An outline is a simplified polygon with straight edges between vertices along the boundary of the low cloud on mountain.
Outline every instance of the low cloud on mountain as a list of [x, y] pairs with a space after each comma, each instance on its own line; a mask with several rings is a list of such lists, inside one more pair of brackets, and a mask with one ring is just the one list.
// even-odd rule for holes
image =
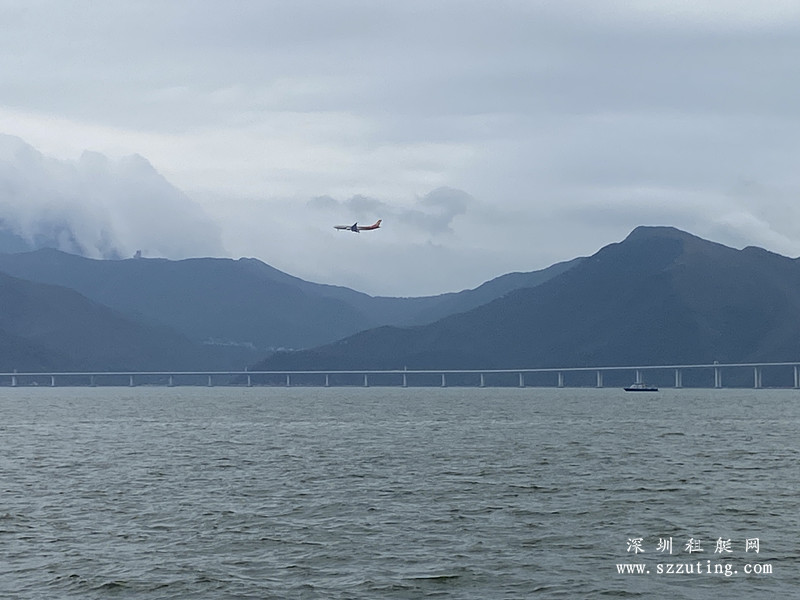
[[161, 176], [145, 158], [135, 155], [113, 160], [100, 153], [84, 152], [77, 161], [61, 160], [45, 156], [19, 138], [0, 134], [0, 228], [5, 238], [16, 242], [17, 249], [47, 246], [90, 257], [101, 258], [128, 257], [141, 250], [144, 255], [177, 258], [201, 255], [220, 255], [224, 253], [219, 227], [208, 218], [201, 207]]

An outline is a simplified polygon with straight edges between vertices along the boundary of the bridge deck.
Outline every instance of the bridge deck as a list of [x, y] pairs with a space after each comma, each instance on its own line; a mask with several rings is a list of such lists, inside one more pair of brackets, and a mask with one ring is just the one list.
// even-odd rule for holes
[[441, 370], [415, 369], [379, 370], [224, 371], [14, 372], [0, 373], [0, 386], [31, 386], [166, 385], [217, 385], [242, 386], [267, 385], [337, 387], [358, 385], [365, 386], [375, 385], [403, 387], [434, 386], [451, 386], [588, 387], [617, 387], [643, 381], [665, 387], [725, 387], [746, 387], [761, 388], [766, 386], [800, 389], [800, 362], [773, 362], [769, 363], [742, 363], [541, 368], [521, 369], [447, 369]]

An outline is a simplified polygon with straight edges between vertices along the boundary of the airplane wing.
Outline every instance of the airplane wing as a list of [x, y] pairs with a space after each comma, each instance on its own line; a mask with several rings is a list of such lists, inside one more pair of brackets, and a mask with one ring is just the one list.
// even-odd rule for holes
[[349, 226], [345, 225], [340, 225], [334, 226], [335, 229], [340, 230], [349, 230], [358, 233], [360, 228], [358, 227], [357, 223], [353, 223], [355, 224]]

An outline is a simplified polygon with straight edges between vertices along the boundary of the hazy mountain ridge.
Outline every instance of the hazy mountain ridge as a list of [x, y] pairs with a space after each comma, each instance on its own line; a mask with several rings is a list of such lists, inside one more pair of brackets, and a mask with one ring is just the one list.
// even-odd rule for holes
[[255, 353], [265, 354], [273, 347], [301, 347], [334, 339], [358, 330], [363, 316], [338, 299], [320, 300], [306, 293], [286, 275], [258, 261], [204, 258], [173, 261], [160, 259], [95, 260], [47, 249], [29, 253], [0, 255], [0, 270], [36, 281], [59, 285], [75, 290], [93, 300], [134, 318], [172, 328], [196, 342], [214, 340], [252, 345]]
[[281, 353], [259, 364], [257, 368], [278, 369], [518, 368], [742, 361], [791, 361], [800, 358], [800, 264], [795, 260], [755, 248], [735, 250], [668, 227], [639, 227], [620, 243], [610, 244], [572, 268], [534, 288], [519, 289], [465, 313], [450, 316], [429, 325], [411, 328], [383, 328], [365, 332], [308, 352]]
[[201, 348], [171, 330], [141, 324], [84, 297], [72, 290], [56, 286], [29, 282], [0, 273], [0, 360], [0, 370], [13, 371], [89, 370], [101, 368], [108, 370], [146, 370], [159, 368], [184, 369], [201, 365], [207, 368], [213, 363], [210, 356]]
[[195, 368], [243, 368], [269, 355], [273, 346], [310, 346], [307, 350], [275, 353], [254, 368], [287, 369], [520, 368], [709, 362], [792, 361], [800, 358], [800, 261], [753, 247], [737, 250], [667, 227], [639, 227], [621, 242], [607, 245], [592, 256], [558, 264], [538, 272], [506, 274], [472, 290], [423, 298], [381, 298], [336, 286], [311, 283], [282, 272], [256, 259], [155, 259], [93, 260], [52, 250], [0, 255], [0, 270], [40, 282], [34, 283], [4, 274], [0, 279], [0, 300], [4, 309], [0, 323], [0, 368], [42, 370], [117, 370]]
[[[0, 255], [0, 271], [51, 287], [52, 305], [39, 305], [41, 322], [50, 322], [56, 313], [67, 319], [63, 306], [71, 296], [64, 291], [75, 291], [99, 310], [94, 323], [85, 329], [108, 334], [103, 328], [120, 329], [122, 322], [114, 324], [106, 320], [106, 312], [112, 312], [125, 320], [125, 328], [136, 324], [145, 331], [169, 331], [175, 339], [175, 354], [191, 357], [198, 364], [185, 366], [213, 365], [217, 368], [241, 368], [262, 358], [278, 348], [297, 348], [318, 346], [387, 323], [426, 323], [451, 313], [466, 310], [520, 285], [535, 285], [570, 267], [574, 261], [531, 273], [509, 274], [470, 291], [419, 298], [374, 297], [343, 287], [306, 282], [255, 259], [196, 258], [177, 261], [155, 259], [96, 260], [47, 248], [29, 252]], [[45, 339], [36, 341], [33, 348], [40, 350], [39, 342], [45, 343], [47, 359], [26, 361], [47, 368], [126, 369], [124, 361], [103, 360], [103, 354], [72, 361], [72, 353], [57, 356]], [[179, 362], [154, 336], [149, 358], [126, 361], [130, 369], [135, 365], [175, 365]], [[105, 345], [101, 334], [92, 342], [82, 329], [72, 330], [78, 348], [90, 344]], [[29, 339], [38, 322], [31, 312], [21, 333]], [[119, 348], [129, 343], [127, 336], [117, 333]], [[95, 320], [86, 315], [81, 318], [87, 322]], [[7, 312], [15, 308], [10, 301]]]

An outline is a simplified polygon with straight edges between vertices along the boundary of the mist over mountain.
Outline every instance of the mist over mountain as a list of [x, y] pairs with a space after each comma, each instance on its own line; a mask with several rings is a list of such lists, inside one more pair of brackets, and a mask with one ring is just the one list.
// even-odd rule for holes
[[191, 256], [224, 254], [220, 231], [199, 206], [159, 174], [147, 160], [137, 154], [114, 161], [99, 153], [85, 151], [77, 161], [65, 161], [45, 156], [16, 136], [0, 135], [0, 252], [14, 252], [49, 247], [93, 258], [118, 258], [131, 256], [140, 249], [145, 255], [179, 258]]
[[522, 368], [583, 366], [765, 361], [792, 361], [800, 358], [800, 265], [798, 261], [752, 247], [736, 250], [669, 227], [639, 227], [620, 243], [608, 245], [594, 255], [536, 287], [519, 289], [467, 312], [450, 316], [423, 327], [384, 327], [363, 332], [326, 346], [302, 352], [280, 353], [257, 365], [258, 369]]

